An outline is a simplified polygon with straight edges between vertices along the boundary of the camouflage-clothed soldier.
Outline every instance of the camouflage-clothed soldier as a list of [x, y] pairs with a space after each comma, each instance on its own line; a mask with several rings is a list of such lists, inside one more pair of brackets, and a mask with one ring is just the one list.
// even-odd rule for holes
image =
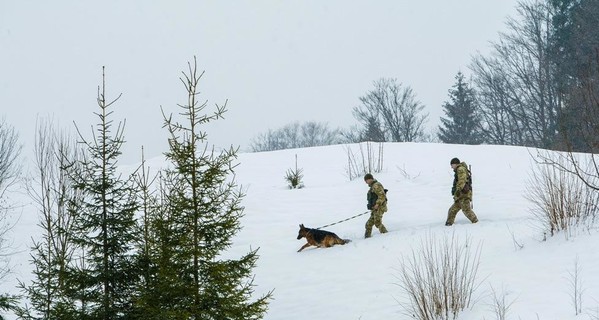
[[370, 217], [367, 221], [365, 227], [365, 238], [371, 237], [372, 228], [375, 226], [379, 229], [380, 233], [386, 233], [387, 231], [382, 222], [383, 213], [387, 212], [387, 200], [384, 188], [381, 183], [373, 178], [372, 174], [365, 174], [364, 179], [370, 188], [367, 194], [367, 202], [368, 200], [367, 208], [372, 211]]
[[477, 217], [471, 208], [472, 192], [471, 180], [468, 168], [465, 162], [460, 162], [459, 158], [453, 158], [450, 162], [450, 164], [455, 173], [454, 178], [453, 186], [451, 191], [454, 201], [453, 205], [449, 209], [445, 226], [451, 226], [454, 222], [457, 214], [461, 209], [466, 217], [473, 223], [477, 223], [478, 221]]

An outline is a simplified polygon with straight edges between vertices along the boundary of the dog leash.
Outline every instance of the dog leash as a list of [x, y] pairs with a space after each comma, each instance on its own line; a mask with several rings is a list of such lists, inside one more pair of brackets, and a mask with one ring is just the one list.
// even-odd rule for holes
[[353, 219], [357, 217], [371, 212], [369, 211], [365, 211], [365, 212], [355, 215], [346, 219], [342, 220], [329, 224], [316, 228], [314, 229], [319, 229], [334, 225]]

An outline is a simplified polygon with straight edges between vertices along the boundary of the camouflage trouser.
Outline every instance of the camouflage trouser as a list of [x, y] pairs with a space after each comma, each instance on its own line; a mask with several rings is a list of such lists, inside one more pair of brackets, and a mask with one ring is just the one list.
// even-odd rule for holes
[[454, 223], [457, 213], [462, 210], [466, 217], [473, 223], [479, 222], [476, 215], [471, 208], [470, 203], [470, 199], [466, 198], [460, 198], [455, 201], [453, 205], [449, 208], [447, 220], [445, 225], [451, 225]]
[[381, 233], [385, 233], [388, 231], [385, 227], [382, 222], [382, 218], [384, 213], [383, 211], [379, 209], [380, 210], [372, 210], [371, 213], [370, 217], [367, 221], [365, 227], [366, 228], [365, 233], [365, 237], [370, 237], [371, 235], [372, 230], [373, 226], [377, 227]]

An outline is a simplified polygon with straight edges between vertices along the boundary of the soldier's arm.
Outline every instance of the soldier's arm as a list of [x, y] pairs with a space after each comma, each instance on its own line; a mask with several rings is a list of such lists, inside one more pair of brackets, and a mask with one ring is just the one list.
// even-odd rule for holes
[[382, 184], [378, 183], [373, 187], [374, 191], [377, 195], [377, 198], [376, 205], [382, 205], [386, 200], [386, 196]]
[[465, 185], [467, 178], [467, 174], [466, 169], [462, 167], [458, 167], [457, 170], [458, 182], [457, 180], [456, 187], [456, 191], [462, 191]]

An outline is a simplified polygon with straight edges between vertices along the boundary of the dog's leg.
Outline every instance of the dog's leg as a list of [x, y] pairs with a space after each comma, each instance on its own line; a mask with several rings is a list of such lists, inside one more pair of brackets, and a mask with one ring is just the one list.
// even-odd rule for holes
[[345, 240], [340, 238], [337, 236], [335, 236], [332, 241], [333, 246], [335, 244], [340, 244], [342, 245], [346, 243], [346, 241]]
[[310, 246], [310, 243], [307, 243], [303, 245], [297, 252], [299, 252], [306, 248], [306, 247]]
[[330, 247], [334, 246], [336, 243], [334, 242], [336, 242], [334, 237], [331, 237], [327, 236], [323, 242], [325, 247], [329, 248]]

